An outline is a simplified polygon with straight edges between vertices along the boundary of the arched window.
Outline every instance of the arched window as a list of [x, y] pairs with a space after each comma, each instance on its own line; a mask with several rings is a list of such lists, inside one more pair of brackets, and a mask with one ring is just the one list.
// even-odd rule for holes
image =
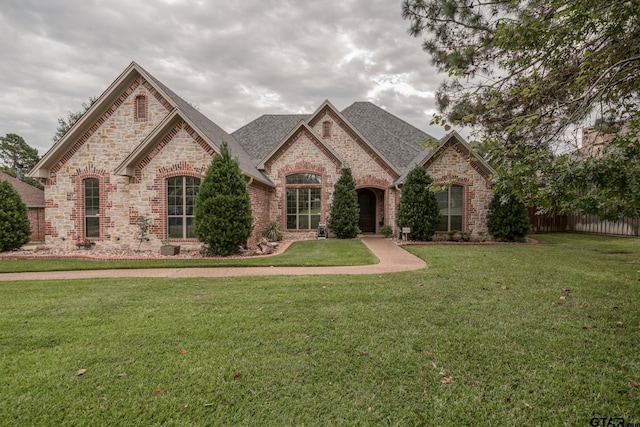
[[95, 238], [100, 237], [100, 220], [99, 216], [100, 202], [100, 197], [99, 180], [96, 178], [88, 178], [84, 180], [84, 230], [86, 238]]
[[321, 189], [322, 179], [320, 175], [308, 173], [302, 173], [286, 176], [286, 228], [290, 230], [300, 230], [317, 229], [320, 222], [322, 206], [321, 199]]
[[196, 238], [194, 230], [194, 211], [195, 203], [201, 179], [189, 176], [180, 176], [167, 179], [167, 213], [168, 235], [169, 238], [179, 239]]
[[135, 99], [134, 115], [136, 121], [144, 121], [148, 120], [148, 98], [144, 95], [138, 95]]
[[441, 221], [437, 231], [463, 231], [463, 186], [453, 185], [435, 194], [436, 195], [441, 215]]

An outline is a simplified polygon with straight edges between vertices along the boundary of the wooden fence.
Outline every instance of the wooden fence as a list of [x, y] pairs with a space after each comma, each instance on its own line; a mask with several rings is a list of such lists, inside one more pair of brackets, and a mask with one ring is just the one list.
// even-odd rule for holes
[[617, 221], [604, 221], [593, 215], [587, 215], [575, 213], [564, 215], [536, 214], [536, 208], [528, 208], [528, 212], [531, 228], [531, 233], [572, 232], [578, 232], [596, 234], [627, 236], [640, 237], [640, 218], [622, 218]]

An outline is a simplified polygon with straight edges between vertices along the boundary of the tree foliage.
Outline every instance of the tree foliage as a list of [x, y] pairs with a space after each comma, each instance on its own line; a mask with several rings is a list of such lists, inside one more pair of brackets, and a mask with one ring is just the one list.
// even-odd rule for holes
[[226, 256], [238, 251], [240, 247], [246, 245], [253, 229], [253, 221], [250, 198], [247, 186], [237, 161], [231, 157], [227, 143], [223, 141], [221, 145], [220, 156], [214, 156], [205, 177], [201, 183], [196, 200], [194, 219], [195, 232], [200, 241], [204, 243], [205, 250], [208, 254]]
[[31, 229], [26, 206], [22, 201], [19, 194], [8, 181], [0, 181], [0, 199], [2, 202], [0, 205], [0, 251], [7, 251], [19, 248], [30, 241]]
[[354, 238], [361, 232], [358, 225], [360, 212], [358, 201], [358, 196], [355, 187], [355, 183], [350, 168], [343, 168], [341, 175], [334, 187], [333, 198], [328, 224], [329, 229], [336, 234], [337, 238]]
[[437, 200], [435, 194], [432, 190], [432, 179], [423, 167], [416, 166], [408, 174], [402, 188], [402, 192], [397, 213], [397, 224], [400, 228], [407, 227], [411, 227], [411, 232], [408, 237], [412, 240], [427, 241], [431, 240], [440, 222], [440, 213]]
[[[638, 165], [638, 152], [640, 65], [640, 2], [627, 0], [577, 0], [569, 2], [562, 0], [403, 0], [403, 17], [410, 22], [410, 34], [427, 36], [422, 48], [431, 55], [434, 65], [451, 76], [436, 93], [440, 112], [435, 121], [439, 123], [470, 126], [483, 133], [492, 163], [500, 173], [498, 187], [534, 204], [564, 212], [576, 210], [611, 218], [621, 215], [640, 216], [639, 199], [634, 193], [631, 179], [612, 187], [606, 173], [612, 169], [625, 170], [625, 165]], [[561, 156], [557, 154], [579, 147], [579, 129], [593, 123], [597, 117], [604, 132], [612, 131], [611, 122], [627, 129], [609, 142], [599, 157], [590, 160], [588, 167], [583, 164], [584, 155]], [[589, 202], [585, 202], [583, 192], [570, 191], [564, 179], [585, 168], [590, 171], [582, 175], [589, 190]], [[610, 207], [606, 202], [611, 192], [621, 192], [624, 201]]]
[[503, 241], [523, 241], [530, 228], [530, 223], [526, 208], [523, 202], [513, 195], [502, 195], [496, 192], [493, 197], [490, 203], [487, 224], [489, 232], [495, 239]]
[[88, 101], [82, 103], [83, 110], [75, 112], [68, 111], [67, 117], [58, 118], [58, 126], [55, 134], [53, 138], [54, 143], [61, 139], [86, 112], [97, 101], [97, 97], [90, 97]]
[[26, 143], [22, 137], [16, 134], [9, 133], [0, 138], [0, 170], [16, 178], [18, 165], [22, 165], [22, 180], [32, 185], [42, 189], [42, 184], [38, 181], [25, 176], [37, 163], [40, 159], [37, 149], [30, 146]]

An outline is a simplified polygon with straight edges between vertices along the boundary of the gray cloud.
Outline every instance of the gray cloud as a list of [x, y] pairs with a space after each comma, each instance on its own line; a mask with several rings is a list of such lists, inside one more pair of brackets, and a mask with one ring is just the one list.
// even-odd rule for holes
[[82, 103], [103, 92], [131, 61], [135, 61], [225, 129], [231, 132], [262, 114], [312, 112], [327, 98], [340, 110], [355, 101], [370, 100], [435, 136], [442, 136], [443, 130], [428, 125], [435, 106], [433, 94], [444, 77], [436, 74], [428, 56], [420, 48], [421, 41], [407, 35], [408, 24], [400, 17], [400, 1], [378, 0], [329, 0], [322, 2], [306, 2], [279, 0], [46, 0], [5, 0], [0, 11], [0, 24], [4, 29], [0, 44], [0, 134], [17, 133], [43, 154], [51, 147], [58, 118], [81, 109]]

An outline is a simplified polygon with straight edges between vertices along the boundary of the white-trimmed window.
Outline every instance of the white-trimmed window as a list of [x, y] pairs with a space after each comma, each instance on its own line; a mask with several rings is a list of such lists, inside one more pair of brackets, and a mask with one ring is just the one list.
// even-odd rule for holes
[[302, 230], [317, 229], [321, 218], [322, 202], [321, 204], [322, 179], [320, 175], [309, 173], [301, 173], [286, 176], [286, 228], [290, 230]]
[[99, 216], [100, 202], [100, 197], [99, 180], [96, 178], [88, 178], [84, 180], [84, 218], [85, 238], [96, 238], [100, 237], [100, 220]]
[[435, 194], [436, 196], [440, 210], [441, 220], [437, 231], [463, 231], [463, 196], [464, 190], [462, 186], [453, 185]]
[[201, 179], [189, 176], [179, 176], [167, 179], [167, 225], [168, 237], [172, 239], [181, 239], [196, 238], [194, 227], [194, 217], [195, 203]]

